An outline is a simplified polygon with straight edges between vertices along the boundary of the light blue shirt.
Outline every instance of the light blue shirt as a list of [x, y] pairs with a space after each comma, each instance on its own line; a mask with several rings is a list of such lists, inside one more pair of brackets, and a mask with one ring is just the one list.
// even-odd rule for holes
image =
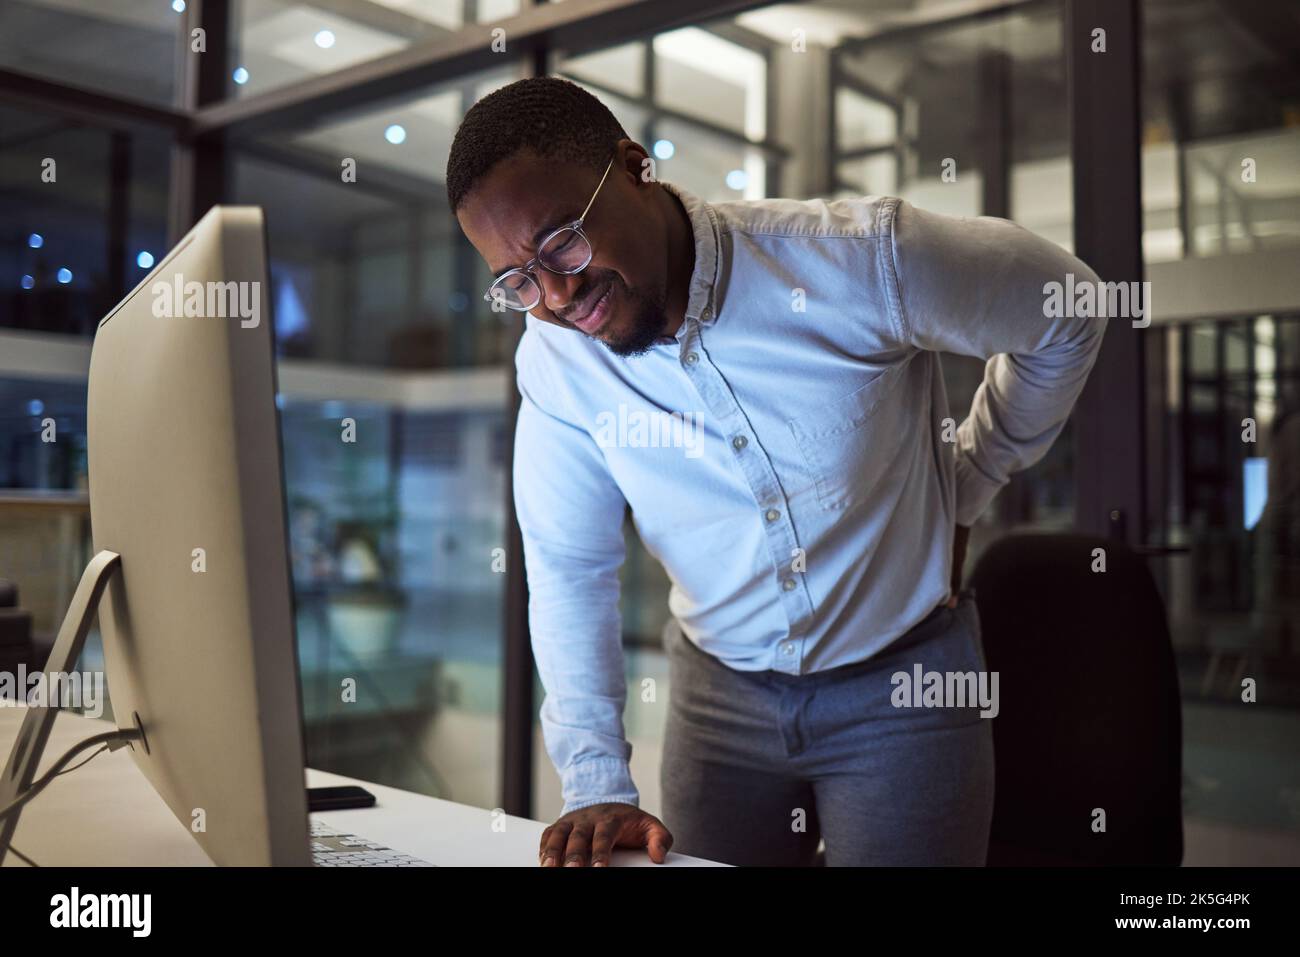
[[[1039, 460], [1059, 433], [1093, 363], [1105, 329], [1102, 318], [1047, 318], [1045, 285], [1099, 281], [1090, 267], [1055, 245], [1002, 218], [948, 218], [889, 197], [799, 201], [778, 199], [708, 204], [665, 182], [682, 203], [693, 226], [696, 256], [684, 323], [643, 356], [621, 359], [583, 334], [529, 318], [515, 359], [522, 402], [515, 435], [514, 495], [524, 543], [533, 648], [544, 690], [541, 718], [547, 750], [562, 779], [564, 813], [602, 801], [638, 802], [622, 720], [626, 691], [618, 602], [625, 505], [647, 549], [662, 563], [672, 583], [668, 605], [690, 641], [731, 668], [802, 674], [862, 661], [881, 651], [949, 596], [953, 526], [971, 524], [1013, 472]], [[950, 421], [938, 353], [942, 351], [988, 359], [969, 417], [958, 426]]]

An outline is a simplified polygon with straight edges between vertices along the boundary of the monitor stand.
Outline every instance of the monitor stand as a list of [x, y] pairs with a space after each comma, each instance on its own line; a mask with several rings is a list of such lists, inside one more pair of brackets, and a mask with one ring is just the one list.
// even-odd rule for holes
[[[89, 629], [104, 591], [114, 574], [120, 572], [120, 554], [103, 549], [93, 557], [83, 573], [43, 670], [47, 673], [70, 673], [75, 667], [81, 655]], [[0, 808], [25, 792], [31, 785], [59, 710], [48, 699], [44, 707], [28, 707], [0, 780]], [[0, 864], [4, 861], [21, 812], [21, 807], [0, 823]], [[133, 716], [136, 726], [139, 731], [139, 717]]]

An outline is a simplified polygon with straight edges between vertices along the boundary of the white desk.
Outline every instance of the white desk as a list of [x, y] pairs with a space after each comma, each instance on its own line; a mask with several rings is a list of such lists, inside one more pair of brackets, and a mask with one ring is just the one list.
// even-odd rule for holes
[[[59, 777], [23, 809], [12, 845], [42, 866], [213, 866], [211, 861], [138, 770], [126, 748], [100, 754], [83, 767]], [[492, 830], [493, 812], [308, 768], [307, 787], [358, 784], [374, 794], [378, 803], [372, 808], [316, 813], [311, 817], [341, 831], [359, 834], [441, 866], [536, 866], [543, 822], [506, 815], [504, 832]], [[114, 727], [109, 722], [59, 712], [37, 776], [78, 741]], [[612, 866], [725, 866], [670, 852], [664, 865], [653, 865], [644, 849], [614, 851]], [[7, 757], [26, 709], [0, 706], [0, 768]], [[9, 853], [4, 866], [28, 866]]]

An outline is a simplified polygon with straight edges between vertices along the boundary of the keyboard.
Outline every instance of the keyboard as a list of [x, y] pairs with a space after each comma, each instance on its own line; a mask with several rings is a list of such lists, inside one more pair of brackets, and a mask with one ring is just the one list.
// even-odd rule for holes
[[327, 867], [431, 867], [438, 866], [387, 847], [380, 843], [355, 835], [339, 832], [313, 819], [310, 823], [311, 851], [314, 866]]

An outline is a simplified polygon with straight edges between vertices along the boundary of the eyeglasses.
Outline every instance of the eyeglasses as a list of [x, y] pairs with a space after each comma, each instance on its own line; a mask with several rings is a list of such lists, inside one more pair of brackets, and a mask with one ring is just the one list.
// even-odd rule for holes
[[532, 274], [538, 265], [558, 275], [572, 275], [580, 272], [588, 266], [594, 255], [593, 246], [581, 227], [612, 166], [612, 157], [601, 180], [583, 212], [577, 219], [550, 232], [539, 245], [536, 257], [522, 267], [510, 269], [496, 278], [483, 297], [488, 302], [499, 303], [512, 310], [525, 311], [536, 307], [541, 302], [542, 292], [540, 281]]

